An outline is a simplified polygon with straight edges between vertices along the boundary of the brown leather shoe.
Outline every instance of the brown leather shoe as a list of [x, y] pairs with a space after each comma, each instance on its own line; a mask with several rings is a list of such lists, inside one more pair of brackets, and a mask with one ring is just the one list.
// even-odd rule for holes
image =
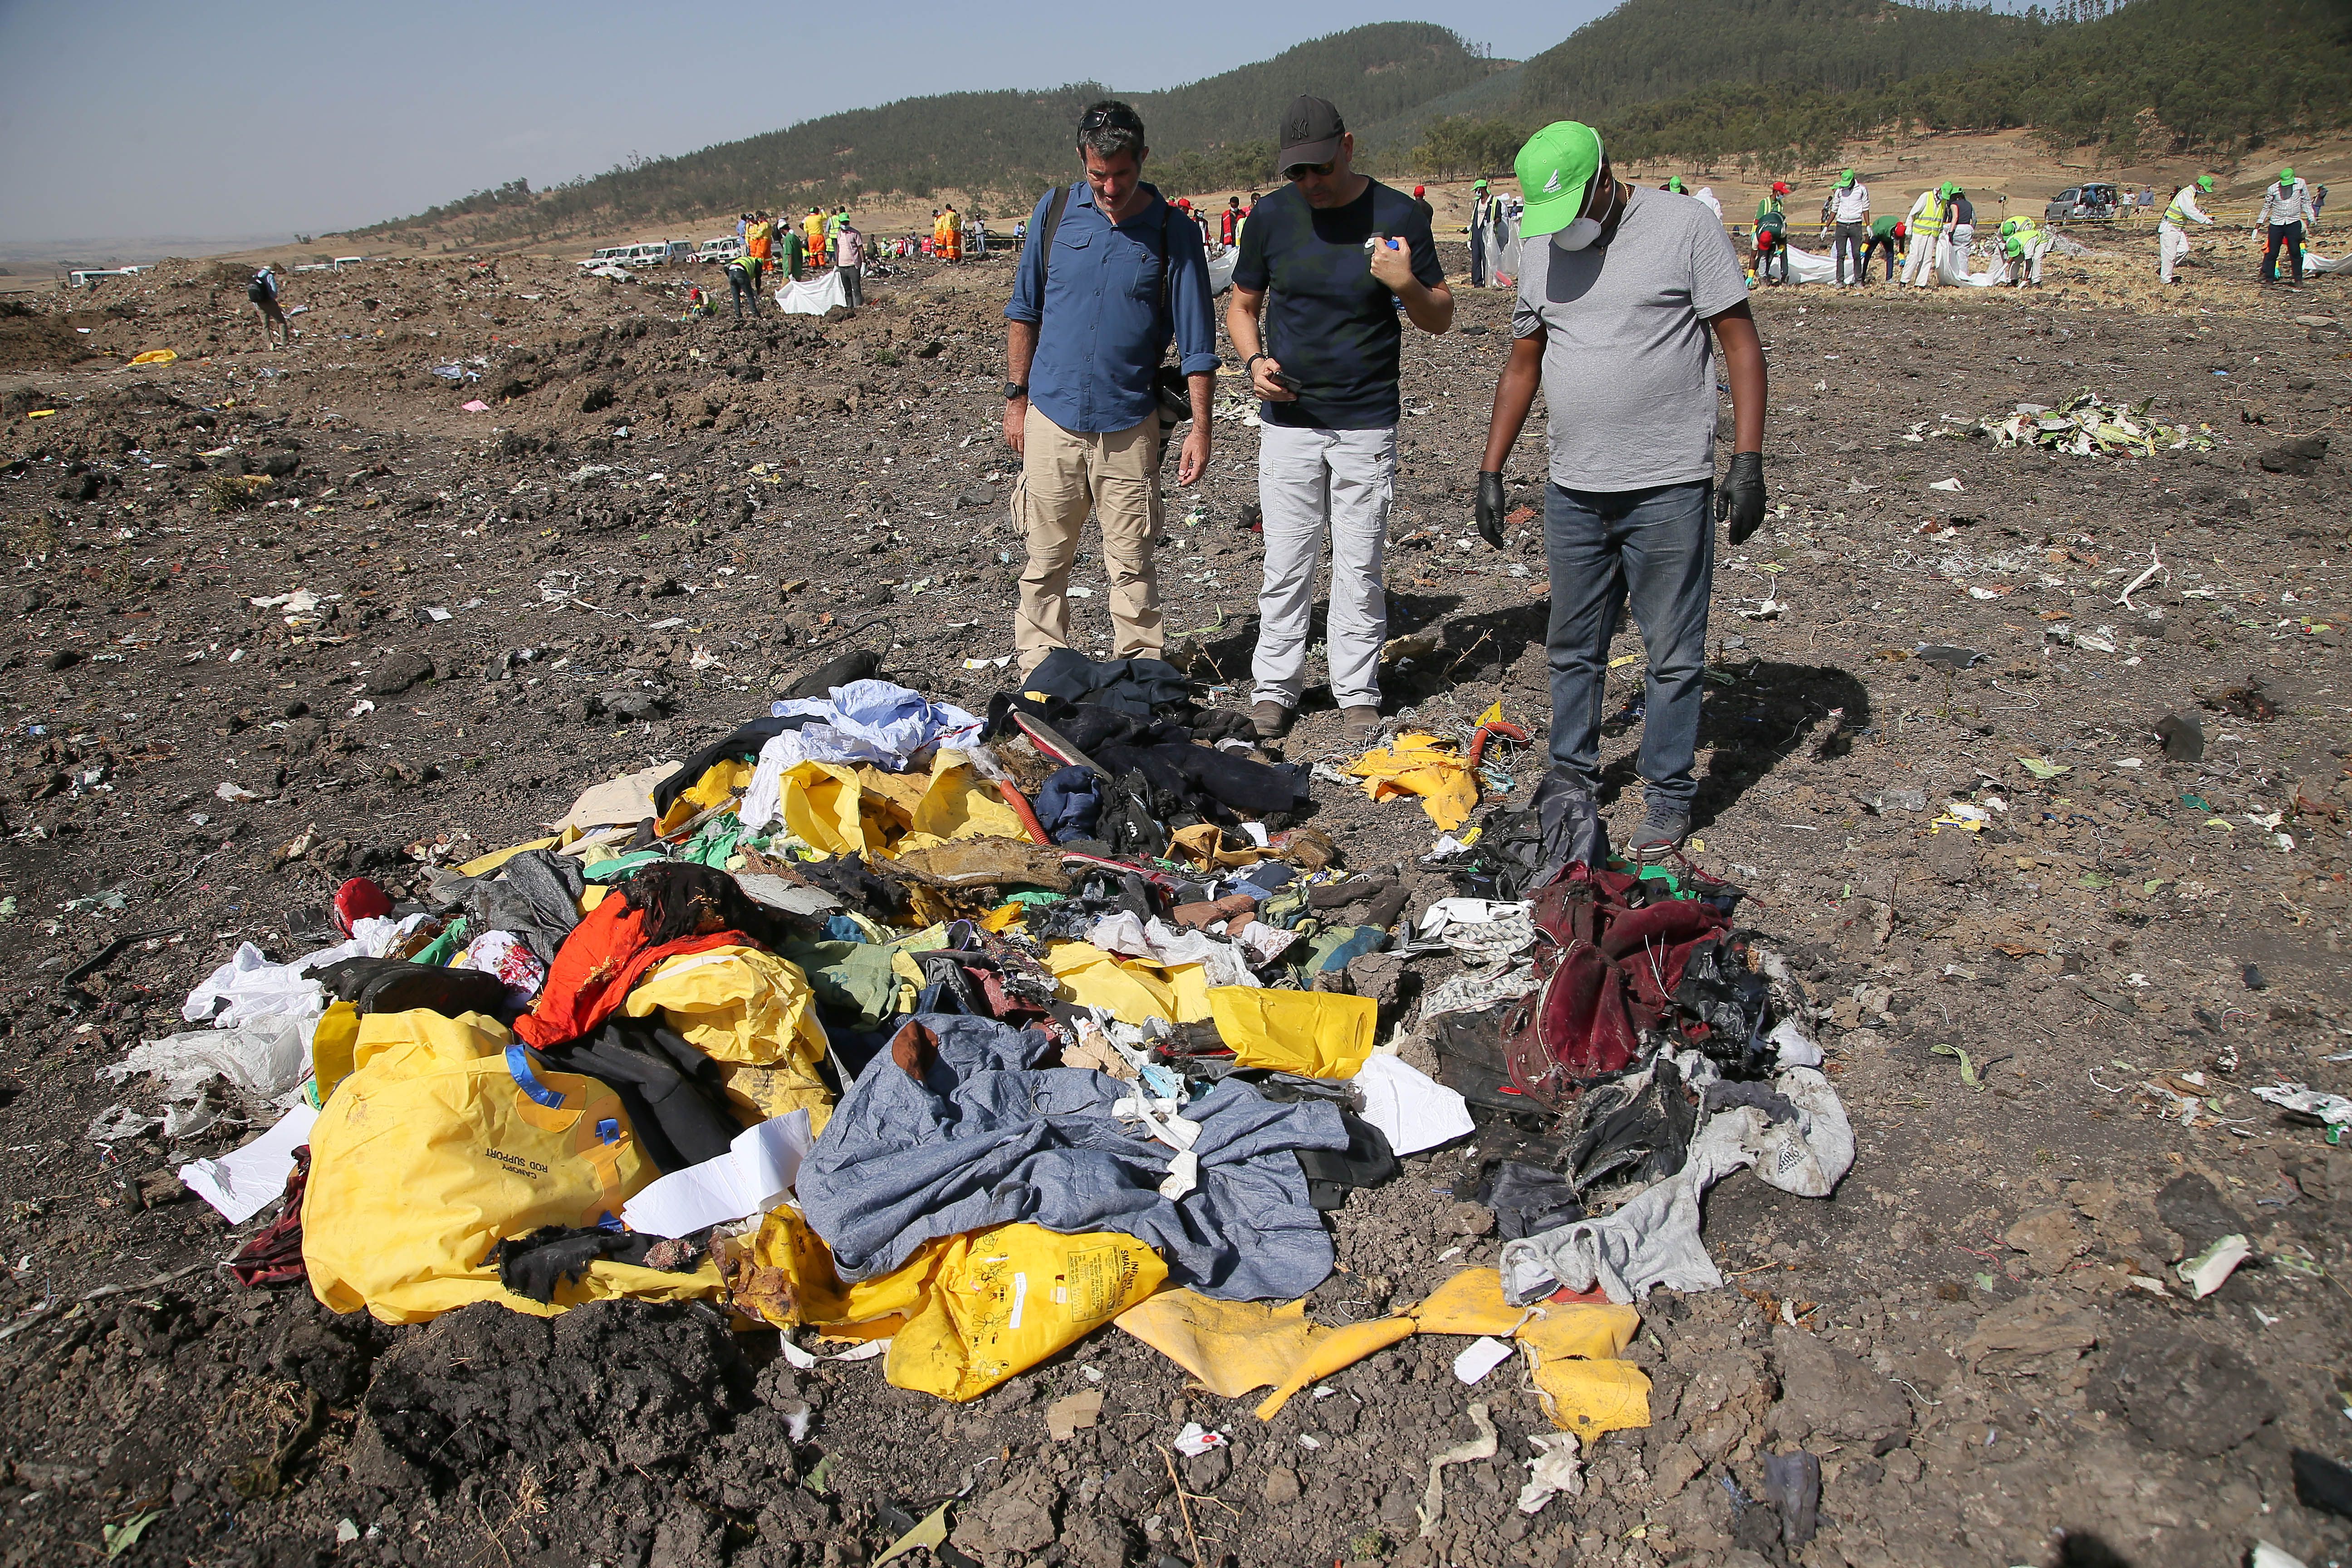
[[1378, 740], [1381, 728], [1381, 720], [1377, 705], [1349, 705], [1340, 710], [1342, 741], [1347, 745], [1360, 748], [1370, 747]]
[[1277, 741], [1286, 736], [1291, 728], [1295, 718], [1294, 709], [1271, 700], [1255, 702], [1249, 712], [1253, 727], [1260, 740]]

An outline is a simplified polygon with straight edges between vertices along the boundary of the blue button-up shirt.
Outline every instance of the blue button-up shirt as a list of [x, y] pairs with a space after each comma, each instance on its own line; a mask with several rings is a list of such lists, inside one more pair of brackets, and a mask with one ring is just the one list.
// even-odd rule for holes
[[[1171, 207], [1150, 185], [1150, 202], [1129, 220], [1114, 226], [1096, 204], [1091, 187], [1081, 181], [1074, 186], [1055, 236], [1049, 273], [1040, 251], [1050, 191], [1032, 213], [1006, 319], [1040, 327], [1029, 380], [1031, 401], [1040, 413], [1066, 430], [1094, 433], [1125, 430], [1141, 423], [1157, 405], [1152, 383], [1171, 337], [1178, 342], [1184, 374], [1213, 374], [1219, 364], [1202, 241], [1196, 223]], [[1173, 267], [1166, 304], [1162, 303], [1162, 269]]]

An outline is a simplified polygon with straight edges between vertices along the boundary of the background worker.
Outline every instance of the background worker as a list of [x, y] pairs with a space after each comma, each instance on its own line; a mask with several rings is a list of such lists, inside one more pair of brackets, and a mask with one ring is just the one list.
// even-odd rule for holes
[[1487, 237], [1494, 215], [1488, 182], [1483, 178], [1475, 182], [1473, 187], [1473, 204], [1468, 228], [1469, 283], [1473, 289], [1486, 287]]
[[[1197, 226], [1174, 221], [1173, 211], [1140, 176], [1148, 154], [1143, 122], [1127, 104], [1105, 100], [1087, 108], [1079, 122], [1076, 145], [1086, 172], [1082, 182], [1042, 197], [1031, 216], [1009, 302], [1004, 439], [1024, 461], [1013, 509], [1028, 542], [1015, 625], [1015, 646], [1024, 673], [1071, 641], [1066, 587], [1078, 541], [1090, 509], [1098, 517], [1117, 658], [1157, 658], [1165, 639], [1150, 551], [1161, 523], [1157, 480], [1163, 432], [1156, 379], [1171, 336], [1178, 343], [1192, 415], [1176, 476], [1181, 486], [1196, 483], [1209, 462], [1214, 374], [1219, 363], [1205, 259]], [[1052, 236], [1044, 228], [1059, 198], [1060, 212]]]
[[797, 281], [803, 279], [814, 258], [807, 253], [802, 229], [793, 226], [783, 226], [781, 236], [777, 241], [778, 263], [790, 280]]
[[800, 226], [804, 240], [805, 254], [811, 264], [814, 264], [828, 253], [825, 242], [825, 217], [821, 208], [813, 205]]
[[1220, 216], [1220, 242], [1229, 247], [1236, 244], [1242, 221], [1241, 198], [1237, 195], [1228, 197], [1228, 205]]
[[[1709, 502], [1734, 546], [1750, 538], [1766, 512], [1761, 458], [1768, 375], [1741, 268], [1729, 238], [1704, 209], [1616, 181], [1594, 130], [1564, 121], [1539, 131], [1517, 154], [1524, 253], [1509, 358], [1497, 384], [1475, 514], [1481, 535], [1497, 550], [1504, 544], [1504, 466], [1541, 385], [1550, 418], [1545, 526], [1550, 584], [1551, 778], [1541, 787], [1592, 809], [1611, 632], [1630, 606], [1650, 659], [1638, 773], [1646, 784], [1646, 816], [1628, 846], [1642, 859], [1672, 855], [1690, 833], [1714, 553]], [[1727, 484], [1714, 488], [1717, 350], [1731, 389], [1736, 437]]]
[[270, 327], [274, 322], [279, 332], [279, 346], [290, 348], [290, 324], [282, 309], [277, 275], [272, 268], [266, 266], [257, 271], [248, 282], [247, 300], [255, 306], [260, 321], [265, 352], [270, 346]]
[[1755, 245], [1759, 279], [1777, 286], [1789, 282], [1789, 270], [1785, 199], [1791, 190], [1786, 182], [1775, 181], [1769, 195], [1759, 200], [1756, 215]]
[[2049, 234], [2035, 218], [2027, 214], [2005, 218], [2000, 229], [2008, 260], [2009, 281], [2014, 286], [2023, 286], [2030, 281], [2034, 286], [2040, 287], [2042, 260], [2050, 245]]
[[1862, 270], [1864, 283], [1867, 281], [1871, 257], [1883, 247], [1885, 256], [1885, 280], [1891, 285], [1895, 281], [1899, 258], [1907, 244], [1907, 225], [1903, 217], [1886, 214], [1873, 219], [1864, 250]]
[[1944, 189], [1940, 186], [1922, 192], [1912, 205], [1906, 218], [1908, 240], [1902, 277], [1903, 282], [1907, 285], [1918, 283], [1923, 269], [1933, 265], [1941, 239], [1941, 209]]
[[724, 266], [723, 270], [730, 288], [730, 300], [736, 320], [741, 321], [747, 300], [753, 316], [760, 314], [760, 298], [758, 289], [759, 260], [748, 255], [730, 259]]
[[1854, 261], [1856, 287], [1867, 281], [1864, 252], [1869, 232], [1870, 208], [1868, 187], [1859, 181], [1853, 168], [1843, 169], [1831, 199], [1835, 227], [1833, 246], [1833, 274], [1835, 285], [1844, 287], [1847, 259]]
[[2306, 185], [2289, 166], [2282, 170], [2275, 184], [2266, 186], [2257, 217], [2257, 230], [2265, 236], [2266, 243], [2260, 279], [2265, 284], [2277, 283], [2277, 259], [2284, 246], [2291, 260], [2293, 284], [2299, 287], [2304, 281], [2304, 243], [2306, 222], [2316, 222]]
[[1454, 313], [1424, 205], [1352, 169], [1354, 139], [1332, 103], [1302, 95], [1283, 114], [1277, 166], [1289, 182], [1254, 214], [1235, 264], [1225, 326], [1262, 401], [1259, 489], [1265, 546], [1251, 721], [1262, 739], [1286, 734], [1305, 691], [1315, 580], [1328, 534], [1331, 557], [1326, 646], [1332, 698], [1340, 709], [1342, 743], [1368, 747], [1380, 734], [1378, 667], [1387, 625], [1381, 566], [1394, 487], [1401, 403], [1402, 312], [1423, 332], [1444, 333]]
[[865, 304], [862, 272], [865, 257], [865, 242], [863, 235], [845, 216], [835, 239], [835, 255], [836, 268], [843, 281], [845, 301], [852, 309], [860, 308]]
[[2166, 208], [2158, 227], [2160, 274], [2162, 283], [2172, 284], [2175, 263], [2189, 253], [2189, 242], [2184, 226], [2190, 220], [2210, 226], [2214, 219], [2202, 212], [2196, 200], [2200, 193], [2211, 194], [2215, 185], [2210, 174], [2200, 174], [2193, 183], [2179, 189]]

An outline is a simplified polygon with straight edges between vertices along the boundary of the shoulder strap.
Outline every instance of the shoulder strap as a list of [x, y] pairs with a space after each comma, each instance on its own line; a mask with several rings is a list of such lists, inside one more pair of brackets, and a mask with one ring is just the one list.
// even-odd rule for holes
[[1071, 195], [1071, 186], [1058, 185], [1048, 205], [1039, 234], [1041, 273], [1038, 295], [1039, 330], [1042, 333], [1042, 321], [1046, 300], [1053, 242]]
[[1171, 301], [1172, 266], [1172, 252], [1171, 245], [1171, 228], [1174, 208], [1163, 201], [1163, 211], [1160, 237], [1162, 272], [1162, 285], [1160, 302], [1163, 311], [1169, 311]]

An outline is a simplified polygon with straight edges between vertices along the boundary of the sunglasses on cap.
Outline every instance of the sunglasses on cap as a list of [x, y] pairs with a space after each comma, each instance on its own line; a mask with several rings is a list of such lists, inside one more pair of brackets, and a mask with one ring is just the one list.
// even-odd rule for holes
[[1140, 132], [1143, 128], [1140, 118], [1130, 110], [1120, 108], [1089, 110], [1082, 118], [1079, 128], [1082, 132], [1113, 127]]
[[1284, 171], [1286, 180], [1294, 183], [1310, 175], [1327, 176], [1336, 169], [1338, 160], [1334, 159], [1318, 163], [1304, 163], [1293, 165]]

